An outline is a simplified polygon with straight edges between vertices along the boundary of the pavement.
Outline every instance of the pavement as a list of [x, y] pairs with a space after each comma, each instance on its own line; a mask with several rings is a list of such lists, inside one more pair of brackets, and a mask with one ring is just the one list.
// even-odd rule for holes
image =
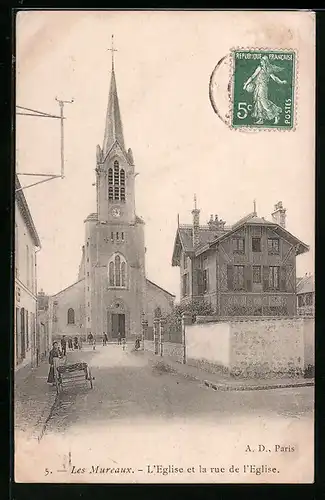
[[15, 431], [29, 438], [40, 440], [44, 432], [46, 424], [57, 397], [56, 388], [47, 383], [47, 379], [49, 368], [48, 362], [43, 362], [36, 368], [32, 369], [29, 367], [23, 368], [15, 373], [14, 394], [15, 405], [14, 420]]
[[308, 378], [296, 377], [260, 379], [239, 379], [227, 377], [220, 374], [210, 373], [196, 367], [181, 363], [167, 356], [160, 356], [148, 351], [141, 351], [141, 354], [153, 363], [158, 363], [165, 367], [168, 372], [180, 374], [187, 378], [198, 381], [215, 390], [226, 391], [247, 391], [264, 390], [314, 386], [314, 378]]

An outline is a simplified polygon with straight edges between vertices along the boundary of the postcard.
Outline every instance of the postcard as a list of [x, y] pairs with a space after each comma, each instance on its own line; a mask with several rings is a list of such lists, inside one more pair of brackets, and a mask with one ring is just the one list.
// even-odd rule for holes
[[13, 336], [14, 370], [15, 481], [19, 483], [310, 483], [314, 481], [314, 343], [315, 14], [307, 11], [22, 11], [16, 16], [16, 120], [14, 326]]

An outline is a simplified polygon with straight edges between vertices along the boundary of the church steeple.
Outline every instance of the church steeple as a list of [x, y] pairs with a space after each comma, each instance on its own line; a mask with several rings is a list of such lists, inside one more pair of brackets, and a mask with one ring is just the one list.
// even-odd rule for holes
[[103, 146], [103, 151], [104, 159], [107, 154], [113, 145], [116, 141], [118, 142], [123, 151], [125, 151], [124, 139], [122, 121], [120, 111], [116, 82], [114, 64], [114, 52], [115, 50], [113, 44], [113, 35], [112, 37], [112, 48], [107, 50], [112, 50], [112, 62], [111, 81], [110, 86], [108, 103], [106, 117], [105, 130]]

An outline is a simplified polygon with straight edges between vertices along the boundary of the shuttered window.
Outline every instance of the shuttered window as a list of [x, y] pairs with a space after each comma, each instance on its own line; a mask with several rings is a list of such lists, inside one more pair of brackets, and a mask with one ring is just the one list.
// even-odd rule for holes
[[235, 265], [234, 268], [234, 285], [233, 283], [234, 290], [244, 290], [245, 288], [244, 268], [244, 266], [239, 266]]
[[245, 253], [245, 239], [243, 238], [233, 238], [232, 242], [233, 248], [233, 252], [236, 253], [242, 254]]
[[261, 283], [261, 266], [253, 266], [253, 283]]

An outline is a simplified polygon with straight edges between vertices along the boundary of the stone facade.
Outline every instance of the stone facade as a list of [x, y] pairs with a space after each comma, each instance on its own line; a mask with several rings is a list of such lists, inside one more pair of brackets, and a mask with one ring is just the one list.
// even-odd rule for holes
[[[145, 261], [144, 221], [136, 214], [135, 203], [135, 166], [131, 149], [125, 147], [114, 69], [112, 73], [104, 137], [103, 147], [97, 146], [96, 165], [96, 190], [97, 212], [89, 215], [85, 221], [85, 243], [82, 248], [82, 254], [77, 283], [53, 297], [51, 301], [51, 329], [53, 336], [65, 334], [69, 335], [75, 333], [87, 337], [89, 333], [102, 337], [104, 332], [108, 334], [109, 340], [116, 340], [119, 334], [123, 337], [132, 339], [142, 334], [142, 322], [145, 317], [151, 329], [155, 309], [160, 308], [162, 313], [169, 314], [173, 308], [174, 296], [153, 283], [146, 278]], [[75, 312], [75, 325], [67, 323], [67, 312], [71, 307]]]

